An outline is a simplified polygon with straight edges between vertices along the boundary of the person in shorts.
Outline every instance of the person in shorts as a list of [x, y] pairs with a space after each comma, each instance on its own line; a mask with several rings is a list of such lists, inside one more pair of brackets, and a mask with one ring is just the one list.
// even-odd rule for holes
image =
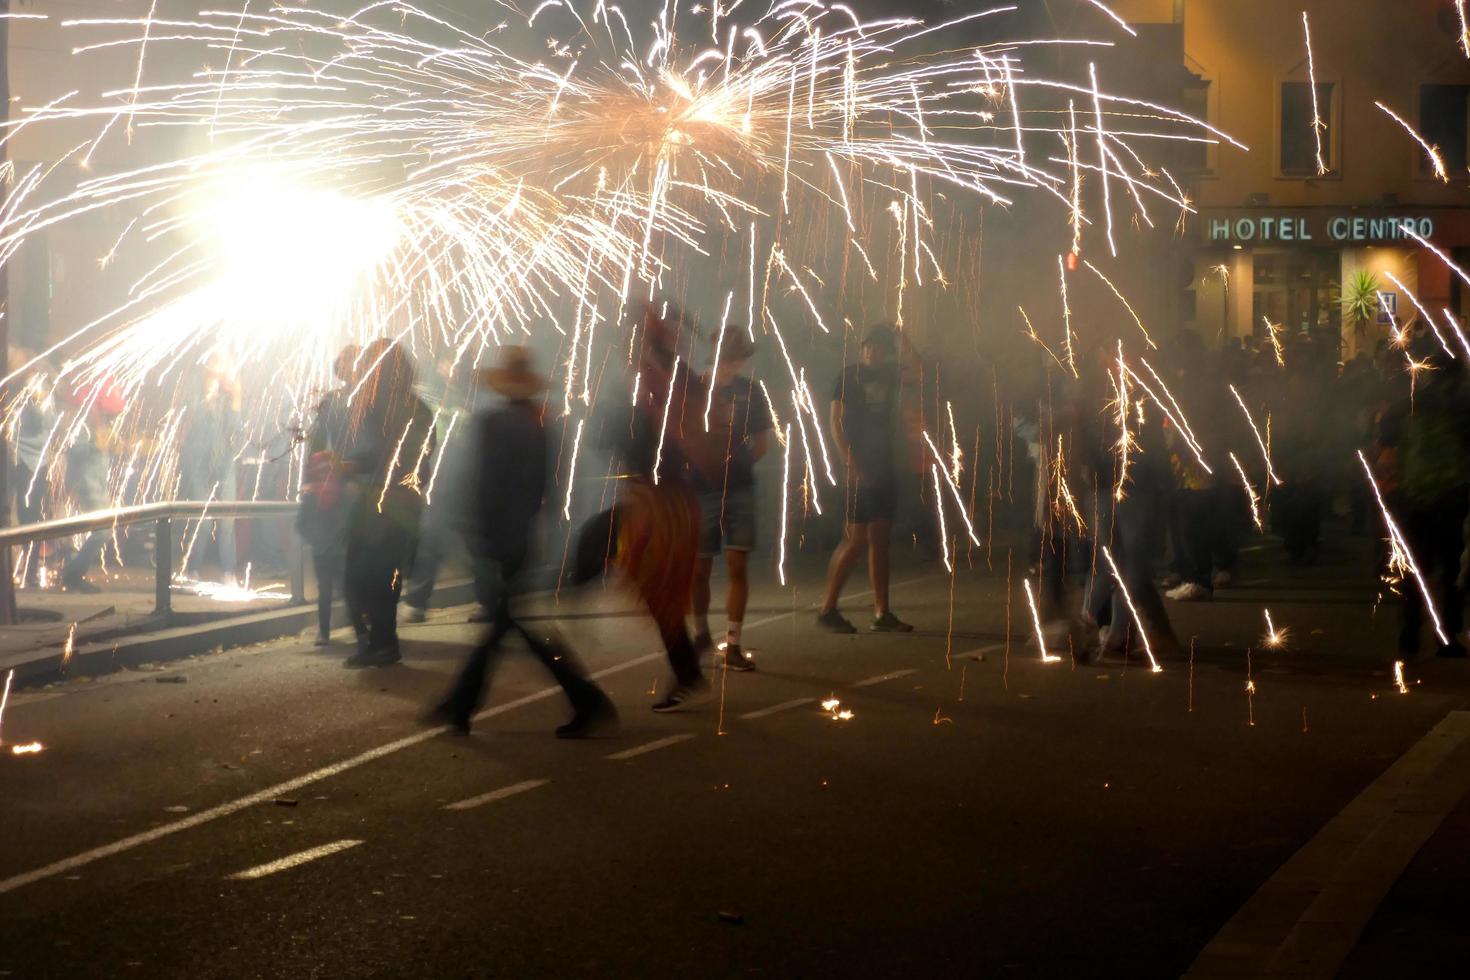
[[835, 633], [853, 633], [857, 629], [838, 610], [839, 595], [851, 572], [866, 551], [876, 613], [868, 630], [875, 632], [908, 632], [914, 628], [901, 620], [889, 609], [890, 537], [897, 506], [898, 480], [895, 439], [900, 417], [900, 378], [896, 360], [897, 340], [893, 326], [882, 324], [872, 327], [863, 340], [860, 361], [844, 369], [834, 390], [830, 419], [833, 441], [847, 465], [847, 512], [844, 537], [831, 558], [818, 625]]
[[769, 408], [752, 378], [743, 373], [755, 351], [745, 327], [727, 326], [713, 339], [714, 361], [705, 381], [709, 389], [708, 426], [714, 449], [725, 461], [713, 481], [700, 476], [695, 479], [701, 515], [701, 538], [694, 579], [693, 598], [696, 649], [702, 653], [714, 647], [708, 616], [711, 599], [710, 579], [714, 560], [723, 552], [729, 581], [726, 599], [727, 624], [723, 649], [726, 669], [745, 671], [754, 670], [754, 661], [742, 648], [741, 629], [749, 595], [748, 558], [756, 543], [755, 464], [765, 453], [773, 424]]

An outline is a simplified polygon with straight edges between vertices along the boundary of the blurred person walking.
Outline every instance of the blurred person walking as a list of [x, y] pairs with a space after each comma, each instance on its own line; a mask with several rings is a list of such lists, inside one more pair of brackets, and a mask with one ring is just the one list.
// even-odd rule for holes
[[[242, 392], [237, 371], [224, 353], [216, 351], [208, 357], [196, 382], [185, 410], [183, 439], [180, 449], [180, 492], [183, 499], [231, 501], [237, 498], [237, 450], [235, 444], [242, 430], [241, 417]], [[214, 522], [213, 540], [217, 547], [222, 580], [233, 584], [239, 571], [236, 541], [236, 523], [234, 519], [219, 519]]]
[[[73, 393], [76, 404], [85, 410], [85, 423], [74, 432], [74, 441], [65, 449], [66, 469], [64, 487], [71, 500], [75, 514], [108, 509], [113, 503], [108, 484], [110, 454], [114, 435], [112, 431], [113, 422], [126, 406], [121, 391], [107, 378]], [[84, 594], [94, 594], [102, 590], [86, 577], [100, 558], [109, 536], [109, 531], [99, 529], [88, 533], [82, 542], [63, 563], [61, 578], [63, 588]]]
[[311, 549], [317, 585], [318, 630], [313, 645], [326, 646], [330, 640], [334, 596], [345, 577], [347, 532], [356, 487], [348, 479], [347, 467], [342, 455], [351, 419], [348, 401], [356, 374], [360, 347], [350, 343], [340, 351], [333, 362], [334, 376], [343, 384], [325, 395], [318, 405], [314, 419], [306, 438], [308, 455], [297, 523], [298, 532]]
[[713, 482], [697, 474], [693, 480], [699, 497], [701, 531], [693, 590], [696, 651], [702, 654], [714, 647], [708, 617], [711, 600], [711, 577], [714, 559], [723, 552], [729, 581], [726, 602], [726, 632], [723, 646], [724, 664], [730, 670], [749, 671], [755, 668], [754, 660], [742, 648], [742, 628], [749, 595], [748, 560], [756, 539], [755, 463], [764, 456], [774, 424], [767, 404], [757, 391], [753, 379], [742, 373], [756, 350], [743, 327], [727, 325], [715, 339], [716, 361], [703, 380], [709, 394], [708, 409], [709, 430], [715, 453], [723, 455], [723, 465]]
[[847, 466], [847, 511], [843, 539], [831, 558], [817, 624], [833, 633], [856, 633], [856, 628], [838, 609], [841, 592], [854, 567], [867, 554], [875, 617], [867, 628], [874, 632], [908, 632], [914, 628], [891, 612], [889, 600], [891, 530], [897, 507], [898, 477], [896, 436], [900, 415], [900, 379], [896, 359], [897, 343], [894, 328], [884, 323], [871, 328], [862, 341], [860, 361], [844, 369], [835, 387], [830, 413], [832, 437]]
[[523, 592], [532, 550], [533, 530], [546, 493], [549, 454], [542, 409], [531, 400], [546, 391], [547, 381], [536, 369], [528, 348], [504, 346], [497, 366], [484, 372], [484, 382], [504, 399], [499, 405], [475, 414], [466, 433], [470, 466], [457, 520], [463, 529], [467, 549], [494, 582], [491, 625], [481, 642], [470, 654], [445, 699], [429, 714], [430, 721], [450, 724], [459, 733], [469, 733], [473, 716], [484, 700], [486, 687], [503, 650], [502, 642], [511, 631], [518, 633], [561, 687], [573, 708], [573, 719], [556, 729], [557, 738], [579, 738], [609, 733], [617, 727], [617, 714], [609, 698], [589, 679], [570, 650], [539, 626], [530, 629], [515, 616], [513, 605]]
[[345, 663], [354, 668], [390, 665], [401, 659], [397, 627], [397, 606], [405, 576], [411, 571], [422, 514], [422, 487], [427, 479], [434, 446], [432, 414], [414, 392], [415, 370], [410, 356], [397, 344], [382, 338], [367, 346], [358, 360], [367, 374], [359, 386], [351, 409], [343, 455], [356, 492], [348, 514], [344, 594], [359, 648]]

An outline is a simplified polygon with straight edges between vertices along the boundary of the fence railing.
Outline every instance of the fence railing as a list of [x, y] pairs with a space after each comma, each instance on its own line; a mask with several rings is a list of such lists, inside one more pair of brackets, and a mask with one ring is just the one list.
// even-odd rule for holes
[[[173, 581], [172, 521], [295, 517], [300, 505], [292, 501], [215, 501], [166, 501], [90, 512], [43, 522], [0, 528], [0, 547], [22, 547], [30, 543], [131, 526], [151, 522], [155, 524], [155, 615], [166, 616], [171, 612], [171, 588]], [[305, 602], [305, 573], [303, 549], [293, 526], [289, 551], [291, 602]]]

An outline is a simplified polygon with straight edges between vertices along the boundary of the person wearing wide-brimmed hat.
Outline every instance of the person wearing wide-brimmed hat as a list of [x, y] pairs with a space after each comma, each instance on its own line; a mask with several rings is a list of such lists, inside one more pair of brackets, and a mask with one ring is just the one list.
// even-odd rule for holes
[[713, 647], [708, 616], [711, 598], [710, 580], [713, 563], [723, 550], [729, 581], [726, 602], [727, 627], [723, 650], [726, 669], [746, 671], [755, 669], [753, 659], [742, 649], [742, 626], [749, 595], [748, 557], [755, 545], [756, 521], [754, 464], [764, 455], [773, 423], [769, 408], [751, 377], [741, 374], [756, 350], [744, 327], [729, 324], [711, 339], [713, 366], [704, 380], [707, 387], [706, 422], [714, 446], [723, 457], [724, 465], [713, 481], [697, 476], [694, 481], [699, 496], [701, 532], [693, 592], [696, 647], [701, 653]]
[[482, 372], [482, 382], [505, 399], [495, 407], [476, 413], [470, 424], [470, 458], [474, 460], [468, 478], [461, 517], [468, 550], [496, 585], [490, 598], [491, 626], [480, 644], [472, 651], [445, 700], [429, 715], [432, 721], [449, 723], [457, 732], [467, 733], [507, 633], [517, 631], [563, 689], [574, 710], [572, 721], [556, 729], [557, 737], [580, 738], [607, 732], [616, 726], [617, 714], [607, 696], [588, 678], [573, 655], [541, 625], [531, 629], [514, 617], [511, 603], [524, 585], [523, 574], [529, 562], [535, 518], [541, 509], [546, 488], [548, 448], [541, 407], [534, 400], [547, 389], [547, 379], [536, 370], [532, 354], [526, 347], [502, 347], [497, 365]]
[[836, 633], [855, 633], [855, 627], [838, 611], [838, 598], [849, 575], [866, 552], [876, 614], [868, 629], [874, 632], [906, 632], [913, 629], [889, 609], [890, 541], [898, 494], [897, 437], [900, 415], [900, 378], [896, 362], [897, 338], [893, 327], [882, 323], [871, 328], [862, 341], [860, 361], [844, 369], [834, 390], [830, 419], [833, 441], [847, 463], [847, 510], [844, 538], [831, 558], [818, 625]]

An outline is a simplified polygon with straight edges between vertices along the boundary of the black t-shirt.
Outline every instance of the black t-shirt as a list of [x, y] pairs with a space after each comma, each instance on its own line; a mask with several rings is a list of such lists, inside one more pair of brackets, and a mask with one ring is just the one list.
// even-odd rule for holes
[[726, 460], [722, 475], [725, 489], [744, 489], [754, 485], [754, 461], [751, 454], [751, 440], [759, 434], [771, 431], [774, 427], [769, 408], [763, 396], [758, 393], [753, 378], [737, 377], [727, 385], [714, 389], [709, 414], [709, 432], [717, 457]]
[[843, 405], [843, 428], [851, 449], [853, 460], [859, 467], [870, 472], [891, 470], [894, 466], [894, 436], [898, 420], [899, 380], [896, 366], [892, 364], [873, 366], [858, 363], [845, 368], [839, 377], [833, 393], [833, 400]]

